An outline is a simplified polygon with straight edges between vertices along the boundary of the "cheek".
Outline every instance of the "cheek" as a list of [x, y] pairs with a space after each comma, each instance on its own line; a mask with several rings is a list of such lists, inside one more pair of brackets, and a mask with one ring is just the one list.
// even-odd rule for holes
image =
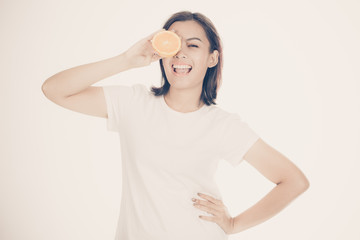
[[207, 63], [209, 56], [207, 53], [202, 53], [196, 56], [196, 60], [195, 60], [201, 69], [202, 68], [207, 68]]
[[167, 72], [171, 70], [170, 68], [172, 67], [169, 67], [169, 63], [168, 59], [167, 61], [163, 59], [163, 63], [162, 61], [165, 72]]
[[167, 68], [165, 67], [169, 65], [169, 60], [165, 58], [162, 59], [162, 63], [164, 67], [165, 68]]
[[200, 72], [206, 71], [208, 67], [207, 64], [206, 57], [202, 57], [204, 58], [199, 58], [199, 60], [197, 62], [197, 71]]

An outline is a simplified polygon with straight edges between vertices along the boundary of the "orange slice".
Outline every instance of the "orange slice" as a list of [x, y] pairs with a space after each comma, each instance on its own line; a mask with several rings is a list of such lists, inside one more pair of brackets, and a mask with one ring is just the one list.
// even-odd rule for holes
[[179, 36], [175, 33], [171, 31], [166, 30], [158, 33], [154, 36], [151, 42], [153, 47], [158, 53], [161, 57], [171, 57], [173, 56], [180, 50], [181, 46], [181, 40]]

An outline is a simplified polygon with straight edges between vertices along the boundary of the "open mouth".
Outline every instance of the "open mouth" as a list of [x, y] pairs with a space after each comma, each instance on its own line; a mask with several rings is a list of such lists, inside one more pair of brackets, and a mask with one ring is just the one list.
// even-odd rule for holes
[[180, 74], [188, 74], [192, 69], [193, 68], [189, 65], [172, 65], [172, 68], [175, 73]]

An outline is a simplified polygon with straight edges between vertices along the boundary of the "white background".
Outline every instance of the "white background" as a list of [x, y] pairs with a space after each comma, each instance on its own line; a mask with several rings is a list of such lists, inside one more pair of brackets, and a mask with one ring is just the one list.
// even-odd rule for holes
[[[48, 100], [41, 91], [41, 85], [49, 77], [58, 72], [75, 66], [108, 58], [121, 53], [137, 41], [159, 29], [170, 15], [181, 10], [199, 11], [209, 17], [218, 29], [224, 45], [224, 76], [217, 102], [223, 109], [237, 113], [269, 144], [289, 158], [303, 171], [310, 181], [310, 188], [273, 218], [248, 230], [232, 235], [229, 239], [326, 240], [360, 240], [360, 196], [359, 192], [360, 122], [360, 1], [309, 0], [293, 1], [284, 0], [232, 1], [186, 0], [178, 1], [156, 0], [139, 2], [133, 1], [50, 0], [28, 1], [0, 0], [0, 37], [0, 107], [1, 111], [0, 138], [0, 240], [81, 240], [113, 240], [120, 207], [121, 187], [121, 164], [118, 134], [106, 131], [106, 120], [74, 112], [61, 107]], [[235, 169], [222, 160], [216, 177], [225, 202], [233, 216], [246, 210], [275, 186], [244, 161]], [[127, 71], [101, 81], [97, 85], [144, 83], [149, 86], [160, 85], [160, 70], [157, 62], [147, 67]]]

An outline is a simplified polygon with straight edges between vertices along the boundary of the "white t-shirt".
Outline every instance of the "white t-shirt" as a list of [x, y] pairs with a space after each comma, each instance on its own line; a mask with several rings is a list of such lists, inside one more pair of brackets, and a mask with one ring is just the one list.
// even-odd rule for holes
[[209, 106], [205, 105], [196, 111], [185, 113], [176, 111], [169, 107], [162, 96], [154, 96], [146, 86], [141, 84], [135, 84], [131, 86], [120, 85], [103, 86], [108, 111], [107, 130], [118, 132], [120, 139], [122, 167], [122, 194], [120, 212], [115, 240], [223, 240], [228, 239], [228, 235], [216, 223], [207, 221], [197, 217], [201, 215], [208, 216], [212, 215], [193, 206], [192, 198], [202, 199], [197, 195], [198, 192], [207, 194], [217, 199], [222, 199], [214, 178], [219, 160], [223, 159], [236, 166], [243, 160], [243, 156], [259, 137], [237, 114], [227, 112], [214, 105]]

